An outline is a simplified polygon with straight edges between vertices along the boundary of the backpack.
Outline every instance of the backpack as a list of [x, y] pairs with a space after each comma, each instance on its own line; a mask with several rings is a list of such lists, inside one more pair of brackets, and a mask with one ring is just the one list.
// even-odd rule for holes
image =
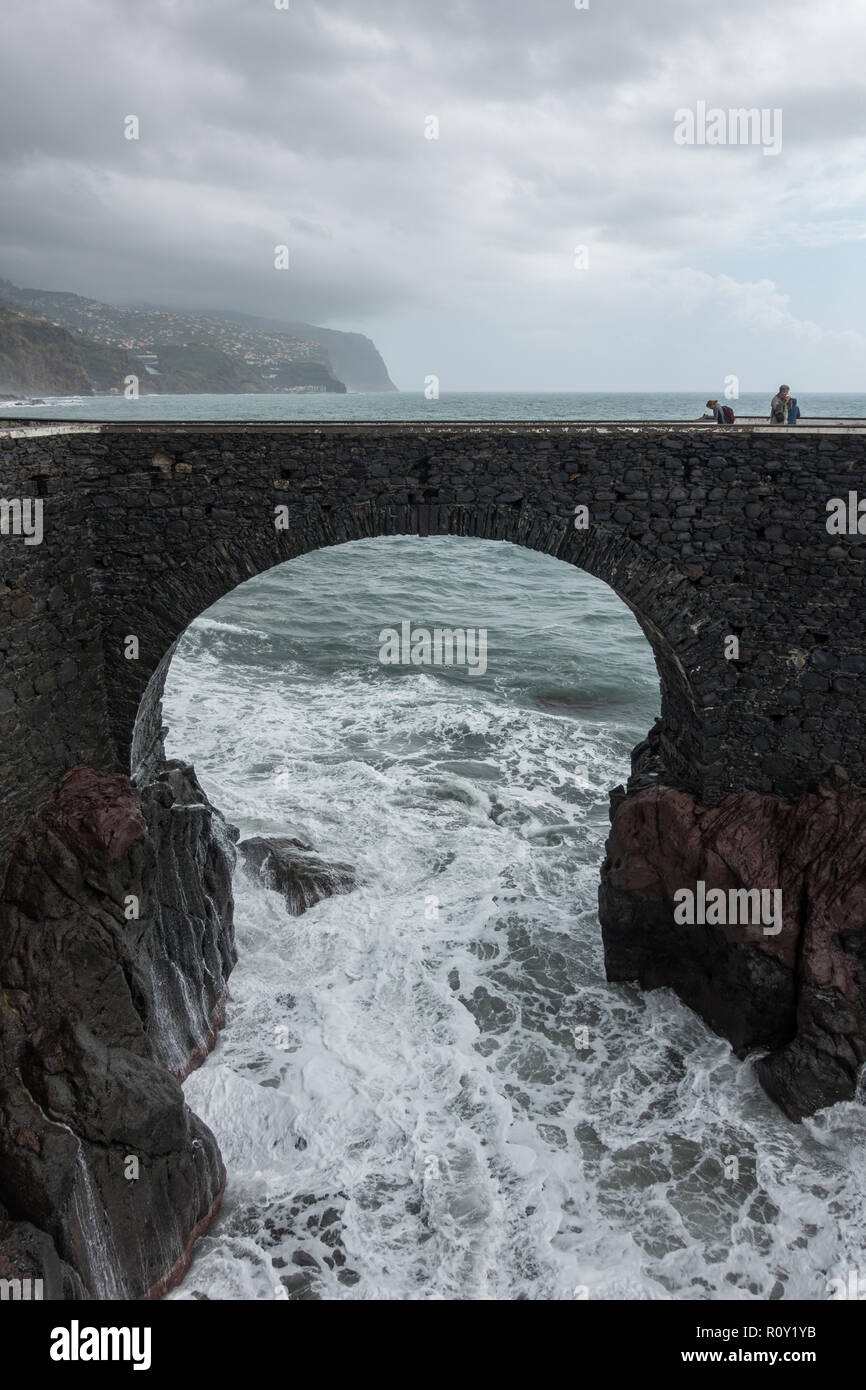
[[724, 418], [724, 422], [727, 424], [733, 424], [735, 421], [735, 414], [733, 410], [730, 406], [725, 405], [721, 407]]

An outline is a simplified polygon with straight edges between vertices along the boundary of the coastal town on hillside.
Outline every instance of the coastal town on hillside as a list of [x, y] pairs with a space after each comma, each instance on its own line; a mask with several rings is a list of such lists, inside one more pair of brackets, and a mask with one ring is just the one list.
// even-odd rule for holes
[[152, 351], [162, 345], [182, 346], [206, 342], [233, 357], [259, 369], [266, 375], [288, 362], [309, 361], [327, 363], [327, 355], [318, 343], [278, 331], [263, 331], [211, 315], [148, 308], [120, 307], [72, 294], [22, 289], [0, 279], [0, 299], [45, 317], [54, 324], [85, 335], [102, 343], [137, 353]]
[[[311, 325], [273, 322], [228, 312], [215, 314], [147, 307], [118, 306], [63, 291], [22, 288], [0, 277], [0, 395], [119, 393], [130, 373], [141, 378], [141, 389], [148, 394], [197, 391], [225, 393], [255, 391], [267, 393], [346, 392], [346, 375], [361, 386], [393, 388], [374, 346], [360, 336], [315, 328]], [[340, 354], [340, 366], [336, 368], [330, 351]]]

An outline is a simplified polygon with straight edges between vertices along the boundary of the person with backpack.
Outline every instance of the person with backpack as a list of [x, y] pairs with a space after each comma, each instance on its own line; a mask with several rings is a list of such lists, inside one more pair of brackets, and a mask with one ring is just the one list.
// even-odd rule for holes
[[788, 426], [796, 426], [801, 414], [796, 398], [789, 397], [789, 406], [787, 420]]
[[788, 413], [790, 404], [789, 393], [790, 388], [786, 385], [781, 385], [778, 392], [772, 399], [770, 409], [770, 423], [777, 425], [786, 425], [788, 421]]
[[733, 424], [735, 420], [735, 415], [733, 409], [729, 406], [721, 405], [717, 399], [711, 399], [706, 402], [707, 408], [712, 411], [712, 417], [705, 415], [700, 418], [707, 419], [713, 418], [717, 424]]

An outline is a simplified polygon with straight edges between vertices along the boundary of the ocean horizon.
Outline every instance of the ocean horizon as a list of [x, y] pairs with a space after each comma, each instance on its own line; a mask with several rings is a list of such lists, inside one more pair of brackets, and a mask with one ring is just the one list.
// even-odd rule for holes
[[[336, 393], [146, 395], [134, 400], [117, 395], [20, 398], [0, 403], [0, 418], [23, 415], [29, 418], [116, 422], [196, 421], [327, 422], [353, 421], [418, 422], [485, 420], [600, 420], [698, 420], [705, 411], [706, 396], [693, 392], [442, 392], [437, 400], [428, 400], [422, 392]], [[866, 419], [866, 394], [794, 391], [805, 425], [811, 419]], [[765, 392], [749, 392], [730, 402], [738, 419], [767, 419], [774, 387]]]

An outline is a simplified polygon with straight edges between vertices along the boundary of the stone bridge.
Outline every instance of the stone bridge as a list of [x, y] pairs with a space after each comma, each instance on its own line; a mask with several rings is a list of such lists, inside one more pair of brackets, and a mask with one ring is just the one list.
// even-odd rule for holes
[[[37, 547], [13, 535], [2, 536], [0, 724], [5, 752], [0, 780], [4, 855], [19, 823], [74, 763], [124, 773], [147, 757], [160, 722], [159, 693], [175, 642], [196, 616], [243, 580], [312, 549], [369, 536], [399, 534], [476, 536], [518, 543], [575, 564], [607, 582], [633, 610], [654, 651], [663, 697], [656, 746], [669, 777], [707, 805], [743, 788], [795, 797], [832, 765], [841, 765], [855, 783], [866, 784], [866, 732], [861, 714], [866, 686], [866, 540], [827, 533], [827, 501], [865, 485], [866, 431], [801, 428], [797, 431], [642, 424], [111, 425], [0, 429], [0, 479], [4, 496], [42, 499], [44, 539]], [[138, 638], [138, 658], [128, 659], [130, 635]]]
[[[26, 1025], [6, 1019], [7, 1065], [21, 1073], [33, 1029], [60, 1010], [86, 1031], [100, 1033], [74, 989], [43, 998], [32, 944], [49, 920], [54, 961], [67, 950], [59, 878], [79, 923], [112, 920], [111, 967], [127, 980], [130, 1018], [101, 1020], [102, 1042], [178, 1075], [211, 1044], [232, 960], [230, 932], [210, 911], [215, 900], [232, 914], [219, 822], [188, 770], [163, 763], [161, 694], [175, 645], [191, 620], [242, 581], [313, 549], [371, 536], [445, 534], [514, 542], [574, 564], [608, 583], [633, 611], [653, 650], [661, 687], [661, 718], [634, 755], [632, 779], [612, 797], [613, 827], [600, 893], [609, 977], [674, 988], [741, 1052], [763, 1048], [762, 1083], [793, 1119], [853, 1093], [866, 1051], [866, 719], [866, 538], [857, 529], [858, 488], [866, 489], [866, 430], [803, 425], [796, 430], [670, 423], [140, 424], [37, 425], [9, 422], [0, 428], [0, 491], [6, 502], [0, 546], [0, 732], [0, 870], [8, 867], [0, 981], [15, 998], [42, 999]], [[47, 1152], [55, 1117], [81, 1136], [116, 1238], [135, 1223], [103, 1150], [136, 1148], [126, 1119], [102, 1135], [99, 1104], [72, 1114], [55, 1080], [57, 1067], [103, 1075], [81, 1038], [62, 1035], [30, 1062], [27, 1085], [9, 1100], [4, 1119], [18, 1140], [0, 1156], [0, 1202], [51, 1240], [67, 1290], [107, 1288], [106, 1278], [88, 1266], [72, 1220], [46, 1215], [76, 1192], [71, 1149], [63, 1192], [44, 1178], [33, 1154]], [[160, 1290], [181, 1274], [189, 1243], [219, 1201], [218, 1153], [208, 1174], [186, 1175], [185, 1221], [123, 1277], [128, 1297]], [[678, 924], [673, 894], [700, 881], [711, 887], [783, 890], [782, 930], [768, 935], [760, 922]], [[178, 958], [203, 999], [197, 1020], [162, 1019], [160, 958]], [[148, 1201], [167, 1204], [190, 1138], [177, 1111], [172, 1163], [154, 1174]], [[197, 910], [211, 946], [204, 970], [177, 923]], [[131, 896], [145, 907], [128, 929], [120, 908]], [[828, 531], [832, 498], [847, 520]], [[41, 1180], [52, 1200], [25, 1197]], [[21, 532], [39, 516], [40, 541]], [[178, 1256], [166, 1271], [163, 1246]]]

